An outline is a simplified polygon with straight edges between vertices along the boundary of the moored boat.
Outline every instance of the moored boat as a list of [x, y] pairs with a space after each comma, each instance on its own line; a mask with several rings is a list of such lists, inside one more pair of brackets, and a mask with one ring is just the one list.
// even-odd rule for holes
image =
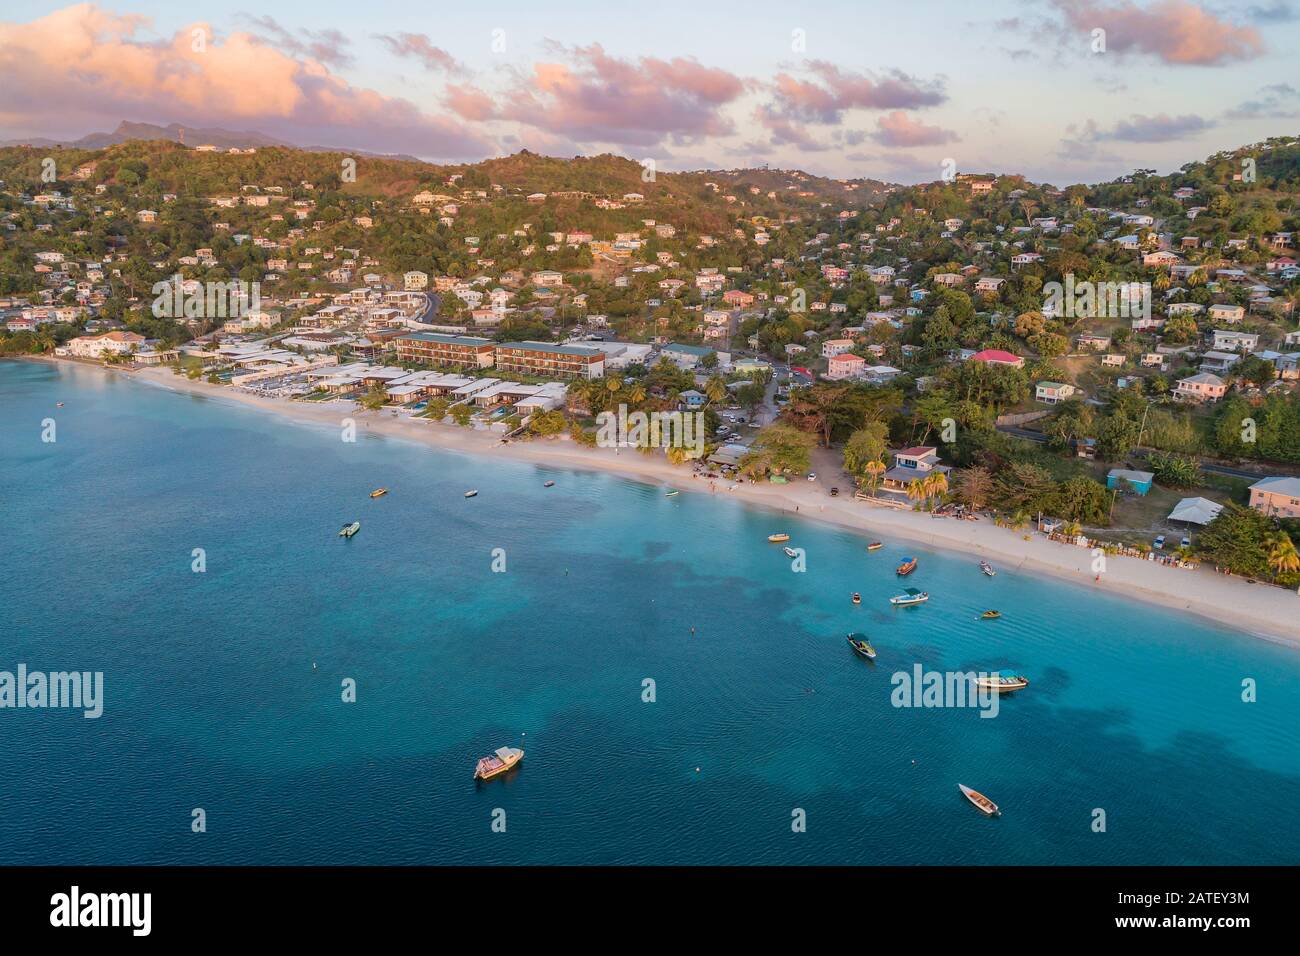
[[991, 800], [982, 794], [964, 785], [959, 783], [958, 786], [963, 795], [976, 807], [989, 816], [996, 816], [1000, 814], [998, 806]]
[[385, 495], [389, 492], [387, 488], [380, 488], [375, 490], [370, 493], [370, 498], [377, 498]]
[[854, 605], [860, 605], [862, 600], [859, 592], [853, 592], [851, 600]]
[[665, 497], [671, 497], [676, 496], [680, 494], [679, 490], [674, 489], [666, 492]]
[[471, 498], [477, 496], [478, 492], [475, 488], [474, 490], [469, 490], [464, 493], [464, 498]]
[[975, 687], [987, 689], [1000, 693], [1010, 692], [1024, 689], [1029, 684], [1028, 679], [1020, 675], [1003, 675], [999, 673], [985, 675], [977, 675], [975, 679]]
[[351, 537], [360, 530], [361, 525], [359, 521], [353, 521], [343, 526], [338, 533], [339, 535], [347, 538]]
[[474, 776], [474, 780], [487, 780], [506, 772], [516, 765], [524, 756], [524, 750], [516, 748], [503, 747], [497, 749], [494, 754], [486, 757], [480, 758], [476, 765]]
[[894, 596], [889, 599], [891, 604], [895, 606], [912, 606], [921, 604], [927, 601], [929, 597], [928, 592], [923, 592], [913, 588], [907, 588], [904, 594]]
[[848, 642], [856, 653], [865, 658], [873, 661], [877, 655], [876, 651], [869, 641], [863, 635], [856, 633], [852, 633], [847, 636]]
[[784, 553], [789, 557], [794, 558], [798, 556], [798, 552], [794, 549], [787, 546], [783, 548]]
[[555, 485], [555, 481], [549, 480], [544, 483], [544, 487], [552, 487]]
[[869, 543], [866, 547], [866, 550], [870, 552], [879, 550], [883, 548], [884, 546], [883, 542], [877, 541]]
[[775, 533], [769, 535], [767, 540], [772, 543], [782, 543], [790, 540], [790, 535], [787, 533]]
[[981, 615], [981, 619], [986, 620], [992, 620], [1001, 618], [1001, 613], [996, 610], [986, 610]]
[[985, 575], [990, 577], [995, 576], [996, 572], [988, 562], [984, 560], [980, 560], [980, 568]]
[[905, 576], [914, 572], [917, 568], [918, 560], [913, 557], [907, 557], [896, 569], [897, 576]]

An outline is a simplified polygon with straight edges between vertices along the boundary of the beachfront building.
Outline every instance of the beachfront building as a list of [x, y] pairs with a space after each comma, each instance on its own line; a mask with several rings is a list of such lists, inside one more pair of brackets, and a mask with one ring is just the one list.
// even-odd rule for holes
[[145, 337], [136, 333], [122, 330], [114, 330], [97, 335], [76, 337], [68, 341], [63, 348], [64, 354], [82, 358], [102, 358], [107, 354], [125, 355], [133, 350], [138, 350], [143, 347], [146, 341]]
[[549, 376], [596, 378], [603, 375], [605, 356], [600, 350], [585, 347], [535, 342], [515, 342], [496, 345], [496, 369], [501, 372], [513, 372], [536, 376]]
[[913, 480], [923, 480], [934, 473], [948, 474], [952, 468], [941, 463], [935, 446], [917, 446], [901, 450], [895, 453], [893, 466], [883, 474], [882, 484], [885, 489], [895, 491], [906, 491]]
[[1300, 518], [1300, 478], [1290, 477], [1269, 477], [1261, 480], [1250, 486], [1249, 506], [1267, 515], [1283, 518]]
[[411, 333], [399, 336], [395, 339], [400, 361], [439, 366], [467, 368], [485, 368], [493, 365], [495, 358], [495, 342], [485, 338], [434, 333]]

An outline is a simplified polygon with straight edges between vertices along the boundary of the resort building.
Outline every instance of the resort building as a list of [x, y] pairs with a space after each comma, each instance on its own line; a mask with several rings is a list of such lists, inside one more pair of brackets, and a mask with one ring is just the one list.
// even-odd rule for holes
[[413, 333], [401, 335], [395, 339], [400, 361], [442, 366], [473, 368], [485, 368], [493, 365], [495, 356], [495, 342], [485, 338], [434, 333]]
[[600, 350], [584, 347], [535, 342], [515, 342], [496, 345], [496, 367], [499, 372], [513, 372], [536, 376], [551, 376], [597, 378], [604, 372], [605, 354]]
[[1249, 506], [1264, 514], [1281, 518], [1300, 518], [1300, 478], [1290, 477], [1269, 477], [1261, 480], [1250, 486]]
[[68, 355], [84, 358], [101, 358], [107, 353], [122, 355], [141, 348], [146, 341], [145, 337], [134, 332], [115, 330], [92, 336], [80, 336], [69, 340], [63, 348]]

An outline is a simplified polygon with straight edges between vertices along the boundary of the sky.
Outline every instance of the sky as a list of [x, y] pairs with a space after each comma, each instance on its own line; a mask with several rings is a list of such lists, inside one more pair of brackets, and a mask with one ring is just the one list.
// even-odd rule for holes
[[7, 0], [0, 13], [0, 139], [69, 138], [112, 129], [122, 120], [256, 131], [294, 143], [413, 155], [432, 161], [473, 161], [526, 149], [558, 157], [613, 152], [673, 170], [766, 165], [838, 177], [865, 177], [908, 183], [936, 180], [950, 160], [960, 172], [1020, 173], [1056, 185], [1104, 181], [1140, 167], [1168, 171], [1222, 149], [1300, 131], [1300, 0], [936, 0], [782, 3], [529, 1], [388, 3], [383, 0], [282, 0], [268, 13], [243, 0], [208, 0], [187, 4], [121, 0], [64, 5]]

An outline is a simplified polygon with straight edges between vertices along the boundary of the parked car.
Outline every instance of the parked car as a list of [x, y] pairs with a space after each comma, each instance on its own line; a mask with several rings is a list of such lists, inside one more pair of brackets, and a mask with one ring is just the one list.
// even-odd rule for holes
[[1161, 551], [1164, 547], [1166, 539], [1165, 535], [1161, 534], [1156, 537], [1154, 541], [1154, 548]]
[[1191, 548], [1191, 539], [1187, 536], [1182, 536], [1180, 543], [1181, 548]]
[[830, 496], [835, 497], [839, 495], [839, 491], [838, 487], [832, 487], [830, 490]]
[[807, 477], [807, 481], [817, 481], [817, 476], [815, 472], [810, 472]]

